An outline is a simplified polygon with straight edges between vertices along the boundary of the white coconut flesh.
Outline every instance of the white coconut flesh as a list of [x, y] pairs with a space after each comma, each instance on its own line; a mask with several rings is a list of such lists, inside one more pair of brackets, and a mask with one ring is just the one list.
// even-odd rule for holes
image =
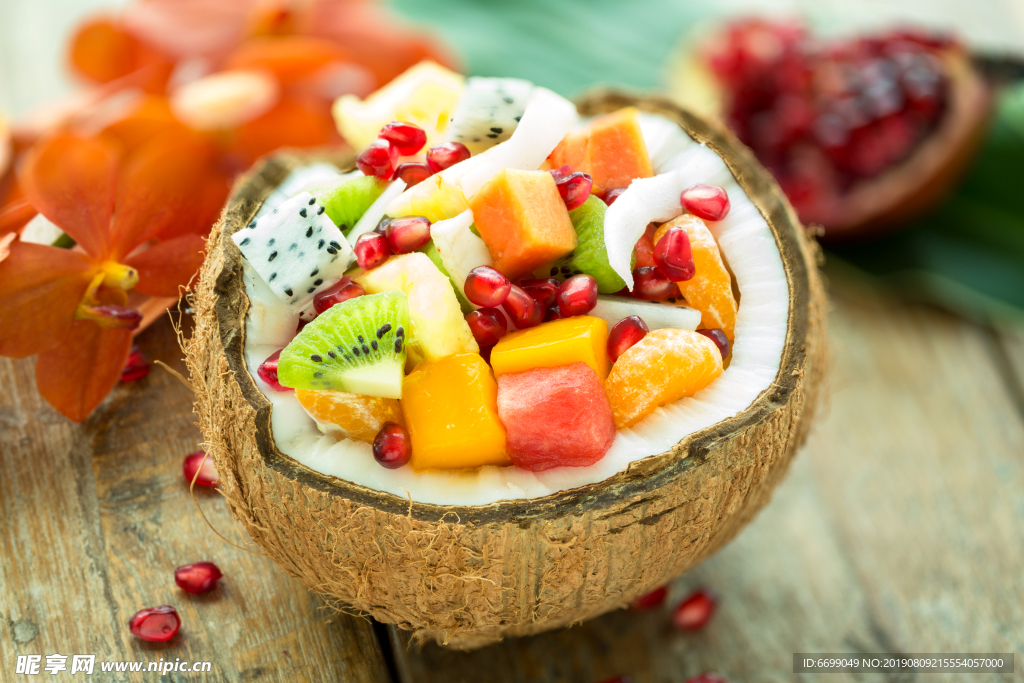
[[[382, 468], [373, 458], [370, 444], [322, 434], [291, 391], [277, 392], [258, 378], [258, 365], [293, 338], [299, 314], [273, 294], [248, 265], [244, 272], [245, 289], [251, 304], [246, 323], [246, 362], [257, 385], [273, 405], [271, 425], [278, 449], [312, 470], [413, 501], [445, 505], [484, 505], [504, 500], [537, 498], [602, 481], [626, 469], [632, 462], [665, 452], [687, 436], [742, 412], [769, 386], [778, 373], [787, 329], [789, 290], [781, 256], [768, 224], [715, 152], [692, 140], [676, 124], [659, 116], [643, 114], [640, 123], [657, 175], [676, 174], [668, 183], [688, 185], [700, 182], [722, 186], [731, 200], [731, 211], [724, 221], [708, 223], [733, 274], [740, 294], [731, 363], [717, 379], [697, 394], [658, 409], [632, 428], [619, 430], [609, 452], [596, 464], [586, 467], [563, 467], [535, 473], [515, 467], [484, 467], [467, 470], [433, 470], [417, 472], [408, 466], [396, 469]], [[307, 169], [300, 169], [281, 186], [299, 189], [308, 184]], [[608, 238], [635, 241], [631, 233]], [[629, 198], [628, 189], [611, 208]]]

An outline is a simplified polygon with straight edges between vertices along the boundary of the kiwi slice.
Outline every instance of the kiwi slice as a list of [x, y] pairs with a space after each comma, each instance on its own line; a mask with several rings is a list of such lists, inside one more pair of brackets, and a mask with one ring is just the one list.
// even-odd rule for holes
[[[604, 223], [607, 206], [600, 198], [591, 195], [584, 204], [570, 211], [569, 215], [578, 238], [578, 245], [571, 254], [555, 264], [561, 277], [571, 274], [584, 273], [591, 275], [596, 279], [600, 293], [607, 294], [618, 292], [626, 286], [625, 282], [610, 266], [605, 245], [604, 232]], [[636, 262], [634, 253], [631, 266]]]
[[441, 257], [432, 239], [420, 251], [427, 255], [441, 273], [445, 275], [451, 283], [453, 289], [463, 314], [467, 314], [476, 309], [466, 297], [462, 286], [454, 280], [443, 264]]
[[325, 208], [327, 215], [346, 236], [371, 205], [377, 200], [389, 184], [373, 176], [358, 176], [345, 180], [337, 185], [314, 188], [309, 190]]
[[330, 390], [396, 399], [400, 399], [406, 358], [406, 342], [410, 332], [408, 302], [405, 293], [390, 291], [353, 298], [333, 306], [309, 323], [282, 351], [278, 367], [279, 382], [284, 386], [297, 389]]

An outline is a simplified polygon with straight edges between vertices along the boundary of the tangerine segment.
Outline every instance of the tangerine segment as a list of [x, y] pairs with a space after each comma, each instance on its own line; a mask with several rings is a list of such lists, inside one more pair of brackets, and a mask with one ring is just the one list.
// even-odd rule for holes
[[668, 230], [677, 227], [685, 229], [689, 237], [695, 266], [695, 275], [689, 280], [676, 283], [688, 304], [701, 312], [703, 328], [722, 328], [731, 343], [734, 338], [734, 332], [738, 305], [732, 291], [732, 278], [722, 259], [718, 245], [703, 220], [693, 215], [685, 214], [662, 225], [654, 235], [655, 246]]
[[396, 399], [368, 396], [338, 391], [296, 389], [296, 398], [309, 415], [315, 419], [325, 433], [340, 438], [345, 438], [372, 443], [377, 434], [386, 421], [405, 425], [400, 403]]
[[659, 407], [692, 395], [705, 387], [723, 372], [721, 353], [712, 340], [696, 332], [676, 329], [659, 329], [650, 333], [620, 356], [614, 364], [604, 384], [617, 429], [631, 427]]

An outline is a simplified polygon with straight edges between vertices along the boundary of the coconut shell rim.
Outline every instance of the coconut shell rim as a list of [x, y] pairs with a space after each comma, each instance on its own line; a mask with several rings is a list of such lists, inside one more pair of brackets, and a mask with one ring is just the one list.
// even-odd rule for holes
[[315, 471], [279, 450], [273, 437], [271, 425], [271, 402], [257, 387], [245, 361], [244, 348], [249, 303], [242, 277], [245, 262], [230, 235], [249, 224], [264, 200], [296, 166], [325, 159], [345, 168], [353, 165], [352, 153], [335, 155], [285, 150], [266, 159], [237, 181], [227, 205], [223, 228], [215, 233], [224, 262], [214, 276], [216, 322], [224, 354], [243, 397], [254, 411], [255, 441], [266, 466], [287, 479], [330, 495], [335, 495], [381, 511], [423, 521], [481, 525], [495, 522], [526, 523], [592, 510], [654, 490], [704, 464], [708, 453], [717, 445], [784, 408], [803, 375], [812, 295], [809, 272], [811, 255], [802, 247], [802, 225], [772, 177], [734, 136], [722, 126], [661, 97], [600, 88], [585, 94], [577, 103], [582, 115], [597, 115], [628, 106], [667, 117], [719, 155], [768, 224], [780, 253], [789, 291], [787, 330], [778, 372], [769, 386], [744, 410], [709, 427], [687, 435], [669, 450], [632, 462], [626, 469], [598, 482], [536, 498], [505, 500], [477, 506], [445, 505], [417, 502]]

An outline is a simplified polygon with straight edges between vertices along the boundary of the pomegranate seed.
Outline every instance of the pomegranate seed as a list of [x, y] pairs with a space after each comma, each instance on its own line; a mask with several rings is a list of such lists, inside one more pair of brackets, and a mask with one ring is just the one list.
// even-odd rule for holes
[[646, 336], [650, 329], [639, 316], [627, 316], [615, 324], [609, 332], [607, 343], [607, 350], [609, 358], [613, 363], [627, 350]]
[[649, 224], [644, 235], [641, 236], [635, 244], [636, 268], [655, 266], [653, 237], [656, 231], [654, 224]]
[[702, 184], [697, 184], [681, 192], [681, 205], [692, 214], [705, 220], [720, 221], [728, 215], [730, 208], [729, 198], [725, 190], [720, 187]]
[[422, 163], [409, 162], [399, 165], [396, 170], [394, 178], [403, 180], [408, 188], [415, 186], [432, 175], [433, 171], [426, 164]]
[[711, 672], [705, 672], [687, 680], [685, 683], [729, 683], [726, 678], [718, 674]]
[[556, 186], [568, 210], [574, 209], [582, 205], [590, 195], [593, 183], [592, 178], [588, 173], [574, 172], [567, 175], [559, 175], [555, 177]]
[[130, 632], [140, 639], [152, 642], [164, 642], [172, 638], [178, 631], [180, 627], [180, 620], [176, 611], [173, 607], [165, 605], [143, 609], [132, 616], [129, 622]]
[[685, 229], [677, 227], [669, 230], [664, 234], [655, 246], [654, 253], [654, 261], [663, 273], [673, 282], [687, 281], [695, 275], [695, 265], [691, 248], [689, 236]]
[[382, 234], [375, 232], [361, 234], [353, 248], [359, 266], [364, 270], [371, 270], [385, 262], [392, 253], [387, 238]]
[[386, 229], [386, 236], [388, 244], [393, 252], [397, 254], [410, 253], [419, 249], [430, 241], [430, 232], [431, 222], [424, 216], [411, 216], [391, 220]]
[[200, 594], [212, 590], [223, 575], [219, 568], [213, 563], [204, 561], [178, 567], [175, 571], [175, 582], [179, 587], [192, 594]]
[[570, 317], [586, 314], [596, 306], [598, 293], [598, 285], [595, 278], [587, 274], [573, 275], [563, 282], [558, 290], [557, 299], [559, 308], [563, 317]]
[[424, 130], [413, 124], [397, 121], [392, 121], [384, 126], [380, 132], [379, 137], [388, 141], [397, 152], [399, 156], [411, 156], [420, 151], [426, 143], [427, 137]]
[[556, 181], [561, 177], [563, 177], [573, 173], [572, 167], [566, 164], [559, 169], [553, 169], [548, 171], [553, 177]]
[[672, 617], [673, 623], [678, 629], [693, 631], [702, 629], [713, 615], [716, 605], [716, 599], [713, 594], [704, 589], [698, 589], [676, 606]]
[[551, 278], [546, 278], [542, 279], [529, 279], [521, 280], [519, 285], [522, 289], [540, 302], [542, 306], [546, 309], [556, 305], [557, 297], [557, 293], [561, 284], [557, 279]]
[[147, 359], [137, 346], [132, 346], [126, 363], [122, 370], [120, 377], [120, 382], [131, 382], [142, 378], [150, 373], [151, 367]]
[[698, 333], [707, 337], [713, 341], [718, 348], [722, 356], [723, 360], [729, 355], [730, 349], [730, 343], [727, 336], [721, 328], [712, 328], [697, 330]]
[[633, 600], [629, 606], [631, 610], [638, 611], [642, 611], [651, 609], [660, 605], [664, 602], [667, 596], [668, 590], [666, 586], [662, 586], [650, 592], [640, 596]]
[[501, 305], [504, 310], [509, 316], [517, 329], [523, 329], [535, 326], [541, 323], [545, 316], [545, 310], [539, 302], [516, 285], [511, 285], [507, 298]]
[[389, 180], [393, 175], [398, 155], [396, 151], [386, 139], [377, 139], [358, 155], [356, 162], [358, 169], [368, 176], [375, 176], [383, 180]]
[[373, 230], [376, 234], [386, 235], [387, 227], [393, 219], [388, 216], [383, 216]]
[[471, 153], [465, 145], [457, 142], [445, 142], [430, 148], [426, 154], [426, 160], [429, 167], [436, 173], [448, 168], [471, 157]]
[[[197, 451], [187, 455], [183, 463], [183, 471], [186, 482], [191, 485], [194, 478], [196, 486], [214, 487], [219, 484], [218, 476], [212, 458], [203, 451]], [[197, 478], [196, 476], [197, 471], [199, 473]]]
[[264, 361], [258, 368], [257, 373], [260, 378], [274, 389], [278, 391], [290, 391], [291, 389], [280, 384], [278, 377], [278, 364], [281, 350], [278, 350]]
[[560, 310], [558, 306], [554, 305], [546, 309], [543, 320], [543, 322], [549, 322], [555, 320], [561, 319], [562, 315]]
[[606, 205], [611, 206], [624, 191], [625, 193], [625, 188], [618, 188], [607, 191], [602, 198]]
[[508, 298], [512, 285], [506, 276], [499, 271], [489, 266], [479, 266], [470, 271], [464, 284], [464, 292], [469, 301], [478, 306], [490, 307], [499, 306]]
[[507, 333], [508, 325], [505, 315], [498, 308], [486, 307], [471, 312], [464, 316], [480, 348], [493, 346]]
[[383, 466], [389, 469], [395, 469], [408, 463], [411, 457], [410, 437], [406, 429], [402, 426], [393, 422], [386, 422], [381, 428], [373, 442], [372, 449], [375, 460]]
[[634, 285], [633, 296], [640, 299], [657, 302], [680, 296], [678, 288], [658, 267], [643, 267], [633, 270]]
[[313, 301], [314, 309], [318, 315], [321, 314], [335, 305], [343, 302], [349, 299], [364, 295], [365, 291], [361, 285], [352, 281], [350, 277], [344, 277], [336, 283], [336, 284], [325, 290], [316, 294]]

